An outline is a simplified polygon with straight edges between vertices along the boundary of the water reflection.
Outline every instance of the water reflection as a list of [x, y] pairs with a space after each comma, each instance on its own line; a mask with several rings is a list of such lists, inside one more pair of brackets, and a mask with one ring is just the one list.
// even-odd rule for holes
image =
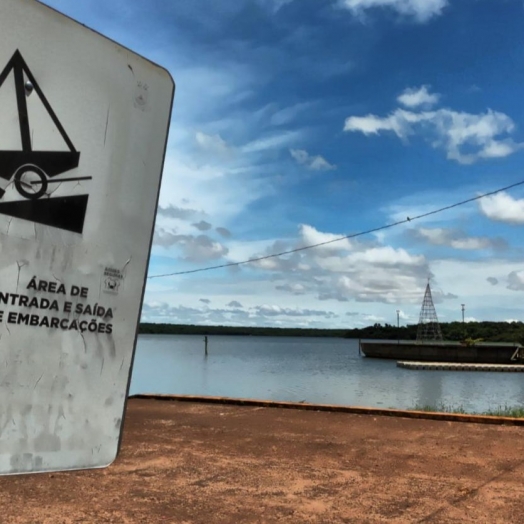
[[429, 406], [435, 406], [435, 399], [441, 399], [443, 391], [442, 385], [443, 379], [442, 374], [436, 371], [429, 371], [428, 373], [418, 374], [417, 381], [417, 398], [416, 403], [418, 407]]

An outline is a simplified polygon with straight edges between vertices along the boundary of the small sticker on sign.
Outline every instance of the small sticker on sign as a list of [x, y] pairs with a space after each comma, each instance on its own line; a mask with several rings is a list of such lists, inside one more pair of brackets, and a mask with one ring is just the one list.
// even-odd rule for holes
[[120, 288], [122, 284], [124, 277], [124, 273], [119, 269], [105, 267], [104, 271], [103, 280], [103, 292], [111, 294], [118, 294]]

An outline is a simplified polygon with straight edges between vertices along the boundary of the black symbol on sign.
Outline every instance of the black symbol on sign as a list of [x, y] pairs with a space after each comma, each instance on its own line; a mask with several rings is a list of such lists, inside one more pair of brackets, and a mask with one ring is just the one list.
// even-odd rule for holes
[[[25, 199], [0, 203], [0, 214], [6, 215], [82, 234], [88, 199], [88, 194], [52, 198], [48, 188], [54, 184], [91, 179], [93, 177], [54, 178], [79, 166], [80, 153], [74, 146], [19, 51], [17, 50], [0, 75], [0, 89], [8, 77], [13, 71], [22, 149], [18, 151], [14, 150], [0, 150], [0, 178], [13, 183], [16, 190]], [[35, 91], [67, 146], [68, 151], [33, 151], [30, 133], [29, 117], [26, 97], [30, 94]], [[0, 188], [0, 200], [5, 195], [5, 189]]]
[[120, 283], [118, 280], [111, 278], [106, 278], [105, 283], [106, 290], [116, 292], [114, 293], [118, 292], [118, 290]]

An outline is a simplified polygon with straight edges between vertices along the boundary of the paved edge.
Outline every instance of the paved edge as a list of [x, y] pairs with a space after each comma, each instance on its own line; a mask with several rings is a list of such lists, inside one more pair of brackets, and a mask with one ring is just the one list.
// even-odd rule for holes
[[204, 403], [234, 405], [240, 406], [274, 408], [332, 412], [367, 415], [397, 417], [468, 423], [501, 425], [524, 426], [524, 418], [520, 418], [462, 414], [389, 409], [335, 405], [302, 403], [282, 402], [252, 399], [206, 396], [154, 394], [136, 394], [130, 396], [129, 399], [136, 399]]

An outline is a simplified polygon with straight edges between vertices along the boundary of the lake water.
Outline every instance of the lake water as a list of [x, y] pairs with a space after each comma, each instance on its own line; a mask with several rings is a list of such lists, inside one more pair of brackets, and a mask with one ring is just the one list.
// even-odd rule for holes
[[461, 407], [472, 412], [505, 407], [522, 406], [524, 402], [524, 376], [519, 373], [472, 372], [407, 370], [396, 367], [395, 361], [364, 358], [359, 355], [357, 340], [344, 339], [230, 336], [208, 336], [208, 357], [204, 355], [203, 336], [183, 335], [140, 335], [138, 343], [131, 384], [130, 393], [154, 393], [236, 397], [272, 400], [390, 408], [411, 408], [424, 405]]

